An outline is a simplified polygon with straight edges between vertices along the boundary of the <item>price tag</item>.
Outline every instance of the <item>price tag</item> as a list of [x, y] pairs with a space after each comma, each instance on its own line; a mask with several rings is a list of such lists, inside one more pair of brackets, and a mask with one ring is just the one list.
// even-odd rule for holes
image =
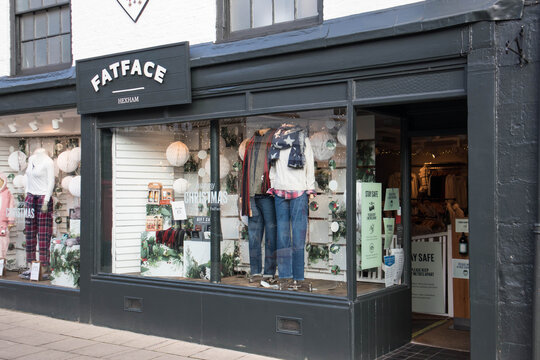
[[38, 261], [34, 261], [31, 265], [31, 269], [30, 280], [35, 281], [39, 281], [40, 275], [40, 262]]

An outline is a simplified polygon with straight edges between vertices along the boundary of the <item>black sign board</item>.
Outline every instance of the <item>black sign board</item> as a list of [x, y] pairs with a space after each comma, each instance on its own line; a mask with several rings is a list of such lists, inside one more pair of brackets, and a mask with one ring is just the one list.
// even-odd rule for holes
[[191, 103], [191, 84], [189, 60], [189, 46], [187, 42], [115, 54], [103, 57], [80, 60], [76, 62], [78, 112], [82, 114], [124, 110]]

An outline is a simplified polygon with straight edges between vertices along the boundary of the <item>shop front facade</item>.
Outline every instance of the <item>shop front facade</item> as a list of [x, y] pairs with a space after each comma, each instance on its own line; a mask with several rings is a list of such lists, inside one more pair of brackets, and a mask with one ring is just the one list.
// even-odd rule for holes
[[[2, 303], [5, 307], [38, 312], [100, 325], [285, 358], [376, 358], [411, 341], [411, 311], [450, 315], [459, 326], [470, 327], [471, 358], [530, 358], [532, 351], [532, 300], [533, 239], [536, 145], [536, 47], [530, 35], [537, 29], [538, 7], [510, 0], [502, 4], [456, 4], [458, 11], [441, 18], [435, 2], [325, 22], [315, 30], [270, 35], [272, 42], [254, 49], [250, 40], [219, 44], [178, 43], [77, 61], [76, 86], [80, 127], [80, 291], [39, 284], [18, 284], [2, 279]], [[467, 265], [466, 276], [443, 274], [444, 286], [419, 296], [417, 279], [437, 272], [415, 262]], [[36, 309], [24, 292], [30, 289], [52, 294]], [[75, 303], [68, 313], [53, 305], [62, 297]], [[504, 51], [507, 40], [511, 49], [520, 44], [522, 55]], [[60, 174], [59, 179], [79, 175], [77, 170]], [[444, 232], [440, 245], [431, 239]], [[368, 24], [387, 24], [397, 18], [392, 27]], [[64, 144], [70, 152], [78, 144]], [[431, 297], [428, 306], [418, 301]], [[523, 195], [530, 200], [513, 201]]]

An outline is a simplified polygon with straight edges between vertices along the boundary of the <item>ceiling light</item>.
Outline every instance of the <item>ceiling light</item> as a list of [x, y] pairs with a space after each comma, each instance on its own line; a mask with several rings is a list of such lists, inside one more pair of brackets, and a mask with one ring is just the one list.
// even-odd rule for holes
[[18, 132], [17, 131], [16, 123], [14, 122], [10, 124], [8, 124], [9, 131], [12, 133]]
[[60, 118], [52, 119], [52, 127], [54, 130], [58, 130], [60, 128], [60, 124], [64, 122], [63, 121], [62, 115]]
[[35, 120], [29, 123], [29, 127], [35, 132], [35, 131], [39, 130], [39, 129], [38, 125], [37, 120]]

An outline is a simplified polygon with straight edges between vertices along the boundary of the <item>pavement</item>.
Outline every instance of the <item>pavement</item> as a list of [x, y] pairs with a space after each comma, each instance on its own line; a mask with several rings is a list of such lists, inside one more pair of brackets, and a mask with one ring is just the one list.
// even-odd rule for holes
[[144, 360], [148, 359], [165, 360], [272, 360], [273, 358], [225, 349], [165, 338], [68, 321], [37, 315], [8, 310], [0, 309], [0, 359], [37, 360], [62, 360], [66, 359], [75, 360], [108, 359], [123, 360]]

